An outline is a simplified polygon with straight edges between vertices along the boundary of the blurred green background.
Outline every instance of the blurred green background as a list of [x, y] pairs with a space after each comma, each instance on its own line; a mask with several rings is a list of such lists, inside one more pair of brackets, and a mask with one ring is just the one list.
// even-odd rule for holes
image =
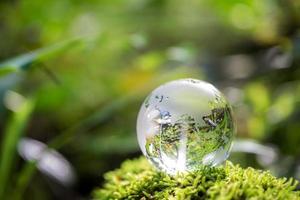
[[219, 88], [232, 104], [237, 123], [237, 138], [230, 160], [241, 165], [271, 170], [276, 176], [291, 176], [300, 180], [300, 2], [296, 0], [231, 0], [225, 1], [209, 0], [192, 0], [188, 1], [170, 0], [42, 0], [1, 0], [0, 5], [0, 143], [0, 199], [89, 199], [91, 190], [102, 185], [103, 173], [116, 168], [127, 158], [138, 157], [141, 153], [137, 144], [135, 126], [137, 113], [142, 102], [149, 92], [162, 83], [173, 79], [190, 77], [209, 81]]

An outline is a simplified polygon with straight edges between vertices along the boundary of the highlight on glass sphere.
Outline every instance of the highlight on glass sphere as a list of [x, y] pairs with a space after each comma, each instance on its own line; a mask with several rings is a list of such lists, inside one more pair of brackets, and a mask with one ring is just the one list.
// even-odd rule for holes
[[137, 122], [137, 135], [139, 145], [143, 153], [152, 164], [159, 169], [173, 175], [178, 172], [193, 171], [197, 169], [200, 165], [216, 166], [226, 160], [229, 154], [235, 131], [235, 125], [233, 120], [231, 107], [221, 92], [209, 83], [194, 79], [180, 79], [163, 84], [157, 88], [146, 98], [139, 111]]

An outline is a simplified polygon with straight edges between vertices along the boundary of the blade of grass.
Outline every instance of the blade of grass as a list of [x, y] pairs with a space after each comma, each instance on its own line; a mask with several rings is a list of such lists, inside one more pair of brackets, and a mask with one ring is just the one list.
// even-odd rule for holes
[[37, 161], [28, 161], [21, 171], [18, 175], [18, 179], [11, 198], [13, 200], [18, 200], [22, 199], [23, 194], [25, 191], [27, 186], [30, 181], [32, 176], [34, 175], [36, 171], [36, 167]]
[[0, 165], [0, 199], [4, 199], [5, 192], [7, 188], [6, 188], [8, 184], [11, 171], [16, 153], [16, 147], [19, 140], [26, 126], [31, 113], [32, 113], [34, 106], [34, 101], [31, 99], [27, 99], [29, 100], [25, 100], [18, 110], [14, 113], [13, 114], [4, 132], [4, 137], [1, 150]]
[[16, 57], [3, 62], [4, 63], [0, 63], [0, 77], [14, 72], [22, 71], [30, 69], [33, 65], [34, 64], [56, 56], [60, 54], [73, 47], [83, 44], [84, 40], [83, 38], [75, 38], [77, 39], [72, 39], [52, 45], [48, 47], [42, 48], [36, 50]]

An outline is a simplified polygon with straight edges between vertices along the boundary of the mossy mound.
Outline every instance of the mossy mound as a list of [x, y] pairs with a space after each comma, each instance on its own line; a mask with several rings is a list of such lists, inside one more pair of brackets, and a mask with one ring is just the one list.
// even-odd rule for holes
[[159, 200], [186, 199], [216, 199], [220, 200], [235, 199], [244, 199], [263, 200], [268, 199], [272, 200], [277, 199], [285, 199], [300, 200], [300, 191], [296, 190], [298, 184], [294, 179], [278, 178], [272, 176], [269, 172], [258, 170], [251, 168], [244, 169], [227, 161], [224, 166], [212, 168], [208, 167], [201, 167], [193, 173], [185, 174], [179, 174], [173, 177], [157, 171], [143, 158], [133, 160], [125, 161], [122, 165], [120, 169], [105, 174], [105, 183], [103, 188], [94, 190], [94, 199], [140, 199], [144, 200], [149, 199]]

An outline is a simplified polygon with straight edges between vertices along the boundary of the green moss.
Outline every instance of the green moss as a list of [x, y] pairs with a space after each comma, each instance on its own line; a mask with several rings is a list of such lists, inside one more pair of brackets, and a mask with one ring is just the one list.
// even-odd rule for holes
[[122, 165], [120, 169], [105, 174], [105, 183], [103, 188], [97, 189], [93, 192], [94, 199], [140, 199], [144, 200], [149, 199], [166, 200], [179, 199], [216, 199], [220, 200], [233, 199], [248, 199], [259, 200], [268, 199], [272, 200], [277, 199], [300, 199], [300, 191], [295, 190], [298, 184], [294, 179], [278, 178], [272, 176], [269, 172], [258, 170], [251, 168], [244, 169], [227, 161], [224, 166], [212, 168], [208, 167], [201, 167], [193, 173], [185, 174], [179, 174], [173, 177], [157, 171], [151, 166], [145, 158], [140, 159], [125, 161]]

